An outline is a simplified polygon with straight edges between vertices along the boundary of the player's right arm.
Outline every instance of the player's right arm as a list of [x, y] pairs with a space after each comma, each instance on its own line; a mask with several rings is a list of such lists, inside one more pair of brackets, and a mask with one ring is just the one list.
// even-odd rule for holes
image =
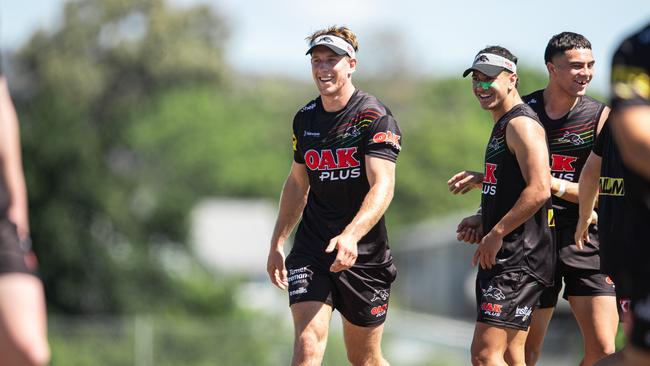
[[307, 196], [309, 189], [309, 181], [305, 165], [294, 161], [289, 174], [284, 184], [280, 200], [279, 211], [271, 241], [267, 263], [267, 272], [272, 283], [280, 289], [287, 289], [288, 285], [287, 277], [287, 273], [284, 262], [284, 244], [298, 221], [302, 213], [307, 201]]
[[595, 205], [598, 194], [599, 181], [602, 158], [593, 152], [591, 152], [582, 170], [579, 180], [579, 217], [574, 236], [575, 243], [580, 250], [584, 247], [584, 242], [588, 241], [588, 229], [589, 225], [592, 221], [593, 209]]

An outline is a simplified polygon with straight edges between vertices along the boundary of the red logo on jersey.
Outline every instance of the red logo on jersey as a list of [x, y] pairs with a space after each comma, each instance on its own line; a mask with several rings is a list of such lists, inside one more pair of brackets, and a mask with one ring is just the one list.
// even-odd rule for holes
[[561, 155], [556, 154], [552, 154], [551, 157], [552, 161], [551, 168], [552, 171], [575, 172], [575, 168], [571, 164], [577, 160], [577, 157]]
[[328, 170], [352, 168], [360, 166], [360, 162], [352, 155], [357, 151], [357, 147], [352, 147], [346, 148], [336, 149], [335, 153], [329, 149], [323, 150], [319, 153], [317, 150], [308, 150], [305, 154], [304, 159], [307, 166], [310, 170]]
[[380, 143], [385, 142], [395, 147], [396, 149], [401, 150], [401, 147], [399, 143], [401, 136], [394, 133], [390, 131], [385, 131], [387, 132], [379, 132], [374, 135], [372, 140], [376, 143]]
[[497, 180], [495, 176], [495, 172], [497, 168], [498, 165], [496, 164], [489, 163], [485, 163], [485, 173], [483, 182], [485, 183], [492, 184], [497, 184]]

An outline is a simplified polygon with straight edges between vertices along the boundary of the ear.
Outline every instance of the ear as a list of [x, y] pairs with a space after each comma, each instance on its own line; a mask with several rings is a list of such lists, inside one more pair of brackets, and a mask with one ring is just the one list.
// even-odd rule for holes
[[549, 75], [557, 73], [556, 72], [556, 66], [551, 62], [547, 62], [546, 64], [547, 70], [549, 74]]
[[349, 73], [351, 74], [355, 72], [356, 70], [357, 63], [357, 59], [355, 58], [349, 58], [348, 56], [349, 62], [350, 71]]
[[509, 85], [508, 87], [509, 91], [517, 88], [516, 87], [516, 86], [518, 78], [518, 74], [509, 74]]

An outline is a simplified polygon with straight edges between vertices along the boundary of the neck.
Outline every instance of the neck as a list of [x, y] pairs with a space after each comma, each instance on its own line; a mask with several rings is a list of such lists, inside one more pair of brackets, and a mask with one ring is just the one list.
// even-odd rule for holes
[[523, 102], [516, 88], [509, 93], [501, 104], [496, 108], [491, 110], [492, 115], [494, 123], [498, 122], [503, 116], [515, 106], [519, 104], [524, 103]]
[[353, 94], [355, 90], [355, 88], [351, 82], [347, 82], [337, 93], [333, 95], [321, 95], [321, 99], [323, 107], [326, 112], [336, 112], [342, 110], [347, 105]]
[[554, 83], [549, 83], [543, 92], [544, 100], [544, 108], [548, 117], [552, 119], [558, 119], [564, 116], [577, 104], [579, 97], [571, 95], [567, 93]]

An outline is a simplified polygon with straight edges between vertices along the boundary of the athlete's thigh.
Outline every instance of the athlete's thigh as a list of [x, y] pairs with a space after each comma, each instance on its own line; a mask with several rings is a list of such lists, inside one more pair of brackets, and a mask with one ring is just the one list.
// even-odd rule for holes
[[538, 308], [533, 311], [531, 317], [531, 321], [526, 342], [526, 348], [538, 352], [541, 350], [543, 343], [549, 324], [554, 312], [554, 308]]
[[582, 331], [584, 340], [586, 346], [593, 345], [600, 345], [609, 348], [613, 348], [618, 327], [619, 318], [617, 309], [616, 296], [600, 295], [598, 296], [569, 296], [570, 305], [576, 319]]
[[47, 334], [45, 303], [43, 288], [41, 281], [34, 275], [22, 273], [7, 273], [0, 275], [0, 331], [3, 341], [9, 342], [9, 347], [13, 345], [23, 348], [30, 343], [37, 348], [47, 348], [46, 332]]
[[343, 317], [342, 317], [345, 345], [348, 352], [367, 354], [368, 353], [378, 352], [381, 347], [381, 341], [384, 328], [383, 324], [368, 327], [355, 325]]
[[325, 337], [327, 334], [332, 314], [332, 307], [329, 305], [322, 302], [314, 301], [307, 301], [296, 303], [291, 305], [291, 310], [293, 318], [295, 333], [297, 337], [306, 332], [312, 333], [319, 338]]

